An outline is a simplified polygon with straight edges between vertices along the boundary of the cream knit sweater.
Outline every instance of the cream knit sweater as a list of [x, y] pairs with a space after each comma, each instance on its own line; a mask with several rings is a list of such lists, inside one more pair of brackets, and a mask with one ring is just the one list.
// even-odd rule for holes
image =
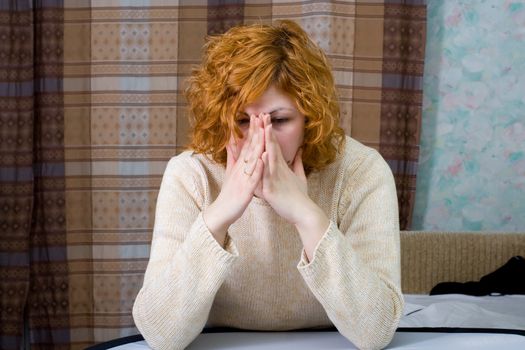
[[151, 253], [143, 285], [134, 303], [133, 314], [136, 325], [150, 346], [155, 349], [182, 349], [192, 342], [205, 326], [221, 326], [257, 330], [285, 330], [332, 326], [359, 348], [372, 349], [385, 347], [392, 338], [402, 313], [403, 303], [400, 287], [400, 257], [398, 211], [395, 184], [389, 167], [377, 152], [347, 137], [345, 151], [329, 166], [308, 176], [308, 194], [324, 211], [332, 222], [316, 247], [312, 262], [307, 262], [299, 236], [294, 227], [276, 214], [265, 200], [254, 197], [241, 218], [228, 229], [228, 245], [223, 249], [212, 236], [203, 221], [201, 213], [219, 195], [225, 168], [202, 155], [187, 151], [171, 159], [164, 174], [158, 198]]

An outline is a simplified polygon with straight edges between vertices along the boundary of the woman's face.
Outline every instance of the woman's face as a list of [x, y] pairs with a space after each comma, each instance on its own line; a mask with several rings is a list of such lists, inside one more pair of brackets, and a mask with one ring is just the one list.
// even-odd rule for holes
[[299, 148], [302, 145], [304, 136], [305, 116], [299, 112], [294, 101], [289, 96], [272, 85], [256, 100], [246, 106], [241, 110], [238, 119], [238, 124], [243, 134], [243, 139], [238, 142], [241, 149], [243, 143], [247, 136], [249, 127], [249, 116], [253, 114], [257, 116], [262, 113], [268, 113], [271, 118], [273, 132], [279, 144], [284, 158], [288, 164], [292, 163]]

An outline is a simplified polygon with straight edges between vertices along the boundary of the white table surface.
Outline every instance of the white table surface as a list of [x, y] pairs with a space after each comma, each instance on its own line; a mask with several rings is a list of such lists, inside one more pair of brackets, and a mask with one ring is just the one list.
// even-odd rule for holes
[[[525, 329], [525, 296], [519, 295], [500, 297], [476, 297], [461, 295], [443, 295], [439, 296], [405, 295], [405, 306], [404, 315], [399, 326], [404, 327], [501, 328], [521, 330]], [[220, 349], [276, 349], [298, 349], [302, 350], [319, 349], [356, 349], [356, 347], [336, 331], [324, 332], [248, 332], [202, 333], [188, 346], [189, 350]], [[459, 349], [502, 350], [525, 349], [525, 336], [512, 334], [486, 333], [447, 333], [425, 332], [397, 332], [387, 349], [443, 349], [450, 350]], [[111, 348], [115, 350], [141, 350], [150, 349], [144, 340]]]
[[[358, 349], [338, 332], [272, 332], [265, 333], [251, 332], [233, 333], [209, 333], [199, 335], [196, 339], [187, 349], [192, 350], [227, 349], [248, 350], [257, 350], [262, 349], [281, 350], [298, 349], [303, 350]], [[442, 333], [410, 332], [397, 332], [387, 349], [440, 349], [452, 350], [457, 349], [498, 350], [525, 350], [525, 336], [509, 334], [471, 333]], [[111, 348], [115, 350], [143, 350], [150, 349], [144, 340]]]

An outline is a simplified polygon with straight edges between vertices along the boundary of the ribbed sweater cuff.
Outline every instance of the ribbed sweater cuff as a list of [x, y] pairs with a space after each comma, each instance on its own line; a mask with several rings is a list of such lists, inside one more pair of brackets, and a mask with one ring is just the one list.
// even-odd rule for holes
[[185, 246], [189, 249], [188, 256], [194, 257], [195, 256], [202, 256], [207, 260], [214, 256], [217, 260], [229, 265], [239, 255], [236, 247], [234, 243], [231, 239], [227, 239], [227, 243], [224, 248], [219, 244], [207, 227], [203, 219], [202, 213], [200, 212], [190, 231], [193, 234], [188, 238], [189, 240]]
[[[335, 226], [331, 220], [327, 229], [324, 233], [314, 249], [313, 254], [311, 261], [310, 262], [303, 248], [299, 262], [297, 267], [302, 273], [306, 273], [307, 271], [311, 271], [318, 263], [317, 261], [321, 258], [318, 258], [319, 255], [323, 255], [326, 248], [330, 243], [329, 241], [332, 241], [336, 238], [332, 236], [335, 234], [331, 231], [334, 231], [332, 226]], [[313, 272], [309, 272], [310, 274]]]

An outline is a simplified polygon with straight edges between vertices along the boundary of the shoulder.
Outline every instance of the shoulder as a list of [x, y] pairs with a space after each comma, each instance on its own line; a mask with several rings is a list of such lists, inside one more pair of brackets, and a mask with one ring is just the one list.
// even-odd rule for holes
[[387, 189], [389, 193], [395, 193], [395, 183], [394, 178], [389, 166], [378, 151], [359, 142], [347, 136], [345, 142], [344, 150], [339, 153], [337, 160], [320, 173], [324, 188], [331, 188], [334, 194], [333, 201], [338, 204], [341, 210], [347, 207], [351, 201], [361, 201], [369, 194], [382, 189]]
[[187, 150], [171, 158], [168, 162], [166, 168], [165, 173], [170, 174], [182, 174], [186, 176], [190, 176], [199, 177], [206, 176], [206, 174], [210, 169], [214, 169], [218, 166], [215, 162], [204, 155], [196, 153], [191, 150]]
[[178, 184], [189, 189], [195, 190], [198, 188], [206, 187], [206, 174], [197, 154], [190, 150], [187, 150], [171, 158], [168, 162], [164, 171], [162, 183], [167, 186]]
[[197, 153], [191, 150], [187, 150], [171, 158], [168, 163], [165, 170], [162, 182], [168, 184], [172, 184], [176, 183], [193, 192], [203, 193], [205, 202], [215, 197], [220, 189], [224, 173], [224, 167], [211, 159], [211, 157]]
[[368, 172], [375, 172], [391, 174], [390, 167], [381, 155], [376, 149], [367, 146], [354, 139], [347, 137], [345, 149], [343, 157], [344, 159], [344, 166], [347, 172], [355, 173]]
[[338, 155], [336, 161], [321, 171], [317, 179], [320, 185], [320, 192], [330, 193], [331, 208], [337, 216], [338, 224], [347, 213], [349, 208], [358, 208], [361, 203], [374, 201], [375, 205], [384, 205], [392, 209], [397, 205], [395, 181], [390, 167], [378, 151], [359, 142], [347, 136], [344, 149]]
[[390, 167], [378, 151], [361, 143], [353, 138], [346, 136], [344, 148], [338, 155], [334, 163], [330, 164], [326, 169], [326, 172], [333, 173], [339, 178], [344, 181], [352, 180], [353, 182], [359, 179], [359, 176], [371, 175], [371, 173], [379, 173], [387, 176], [391, 176]]

